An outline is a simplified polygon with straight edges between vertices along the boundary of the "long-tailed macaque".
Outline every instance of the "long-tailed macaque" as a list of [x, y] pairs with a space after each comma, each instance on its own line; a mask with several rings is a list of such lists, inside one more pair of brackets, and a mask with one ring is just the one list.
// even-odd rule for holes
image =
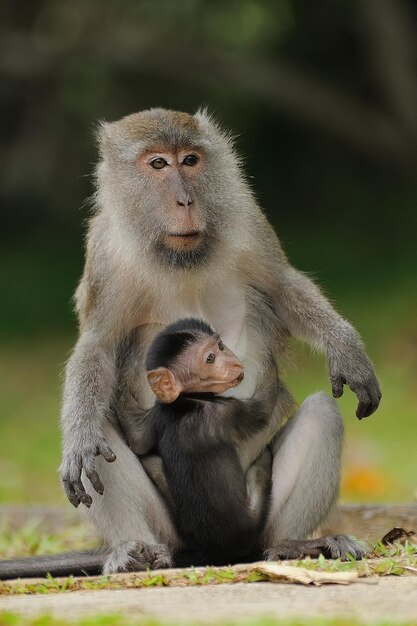
[[239, 457], [246, 472], [270, 445], [273, 453], [271, 507], [260, 542], [268, 559], [298, 557], [322, 547], [332, 557], [356, 550], [339, 538], [305, 541], [326, 517], [338, 494], [343, 424], [335, 402], [321, 392], [308, 398], [293, 415], [293, 399], [278, 377], [278, 365], [288, 336], [305, 340], [326, 354], [333, 396], [341, 397], [345, 383], [358, 396], [357, 418], [364, 418], [377, 409], [381, 395], [373, 368], [353, 327], [337, 313], [311, 280], [290, 265], [271, 226], [258, 206], [242, 171], [231, 140], [204, 111], [191, 115], [157, 108], [127, 116], [116, 123], [102, 123], [99, 132], [100, 160], [96, 177], [95, 214], [89, 225], [85, 270], [75, 296], [81, 334], [67, 366], [62, 415], [63, 451], [61, 475], [68, 498], [74, 506], [82, 505], [108, 550], [104, 572], [113, 572], [135, 567], [169, 565], [170, 551], [181, 543], [168, 513], [167, 505], [124, 438], [122, 421], [141, 417], [154, 403], [146, 378], [145, 355], [155, 335], [167, 325], [182, 317], [201, 317], [212, 325], [245, 366], [245, 380], [226, 394], [239, 398], [258, 398], [256, 393], [270, 369], [268, 357], [272, 350], [277, 371], [278, 397], [267, 426], [239, 445]]
[[[162, 462], [162, 471], [155, 478], [151, 469], [148, 473], [170, 504], [171, 513], [180, 538], [194, 563], [226, 564], [233, 561], [256, 557], [260, 533], [265, 521], [269, 501], [271, 468], [269, 459], [261, 500], [264, 506], [258, 510], [251, 509], [247, 490], [246, 477], [238, 456], [238, 445], [267, 426], [276, 400], [276, 375], [272, 364], [270, 379], [257, 393], [257, 399], [241, 400], [217, 395], [236, 386], [244, 379], [243, 365], [209, 325], [199, 319], [189, 318], [174, 322], [158, 334], [151, 345], [146, 359], [147, 379], [158, 400], [138, 423], [132, 420], [127, 425], [127, 437], [131, 449], [140, 456], [155, 450]], [[142, 459], [147, 471], [150, 466]], [[162, 475], [162, 489], [159, 482]]]

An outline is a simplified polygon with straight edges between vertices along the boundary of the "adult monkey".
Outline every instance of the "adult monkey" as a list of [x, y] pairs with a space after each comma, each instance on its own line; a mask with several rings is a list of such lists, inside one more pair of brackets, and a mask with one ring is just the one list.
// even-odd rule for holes
[[[109, 572], [144, 566], [159, 567], [171, 564], [171, 551], [179, 542], [164, 502], [135, 456], [123, 439], [123, 420], [136, 420], [139, 426], [141, 417], [154, 403], [146, 382], [144, 357], [151, 341], [160, 328], [182, 317], [201, 317], [213, 326], [245, 365], [246, 378], [233, 394], [243, 399], [253, 396], [269, 365], [265, 356], [273, 345], [277, 364], [286, 338], [291, 335], [305, 340], [327, 353], [333, 395], [340, 398], [345, 383], [358, 395], [357, 418], [369, 416], [378, 406], [381, 395], [373, 369], [354, 328], [337, 314], [316, 286], [289, 264], [272, 229], [257, 204], [243, 176], [230, 139], [203, 111], [192, 115], [157, 108], [128, 116], [117, 122], [101, 125], [99, 137], [101, 159], [97, 171], [96, 215], [90, 222], [85, 270], [76, 294], [81, 334], [67, 366], [62, 417], [63, 453], [61, 473], [67, 496], [73, 505], [86, 504], [89, 518], [110, 550], [104, 569]], [[305, 539], [324, 519], [338, 494], [343, 426], [335, 401], [320, 393], [310, 397], [281, 430], [282, 419], [292, 411], [292, 398], [280, 381], [278, 399], [268, 426], [240, 448], [241, 461], [247, 469], [260, 457], [271, 440], [273, 448], [272, 505], [263, 542], [267, 558], [298, 557], [321, 550], [335, 557], [351, 549], [340, 536], [311, 541]]]

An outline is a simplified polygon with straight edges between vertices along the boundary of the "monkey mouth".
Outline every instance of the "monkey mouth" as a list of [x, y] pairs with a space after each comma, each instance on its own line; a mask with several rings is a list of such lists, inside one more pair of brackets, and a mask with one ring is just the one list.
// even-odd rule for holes
[[232, 381], [233, 386], [236, 386], [240, 384], [244, 378], [244, 372], [241, 372], [241, 374], [239, 374], [239, 376]]
[[184, 233], [171, 233], [167, 236], [170, 238], [172, 237], [177, 238], [192, 238], [199, 237], [200, 235], [200, 231], [190, 231], [192, 232]]
[[201, 237], [201, 231], [191, 231], [184, 233], [171, 233], [166, 236], [166, 245], [171, 248], [175, 250], [187, 250], [195, 248], [200, 241]]

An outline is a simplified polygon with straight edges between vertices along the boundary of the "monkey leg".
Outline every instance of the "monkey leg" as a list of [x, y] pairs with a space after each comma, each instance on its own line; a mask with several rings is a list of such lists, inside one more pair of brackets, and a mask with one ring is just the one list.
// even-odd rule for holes
[[321, 553], [331, 558], [345, 557], [349, 553], [356, 558], [363, 557], [363, 550], [358, 544], [347, 537], [340, 535], [311, 540], [305, 540], [324, 520], [338, 497], [340, 478], [341, 453], [344, 429], [342, 419], [335, 401], [323, 393], [316, 393], [305, 400], [297, 412], [279, 431], [273, 444], [273, 458], [271, 500], [271, 506], [262, 543], [266, 548], [265, 555], [267, 559], [302, 558], [306, 556], [316, 557]]
[[246, 484], [248, 505], [250, 509], [260, 522], [265, 520], [270, 495], [271, 485], [272, 455], [268, 446], [264, 451], [249, 469], [246, 475]]
[[103, 574], [110, 574], [119, 572], [136, 571], [143, 571], [149, 568], [154, 569], [161, 569], [173, 567], [173, 555], [171, 549], [165, 544], [148, 544], [142, 541], [132, 541], [121, 543], [110, 551], [104, 564], [103, 569]]
[[96, 457], [96, 468], [104, 487], [103, 495], [97, 494], [86, 477], [82, 479], [93, 501], [89, 509], [83, 508], [83, 516], [94, 525], [99, 536], [110, 551], [104, 569], [105, 573], [121, 571], [172, 566], [172, 550], [179, 545], [179, 540], [169, 515], [166, 505], [136, 456], [125, 443], [111, 423], [106, 423], [104, 429], [105, 438], [116, 455], [116, 461], [111, 464], [107, 463], [100, 457]]

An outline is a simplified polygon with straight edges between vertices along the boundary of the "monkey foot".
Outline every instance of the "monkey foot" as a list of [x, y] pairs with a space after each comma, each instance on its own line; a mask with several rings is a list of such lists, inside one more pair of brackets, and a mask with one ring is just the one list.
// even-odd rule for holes
[[110, 574], [120, 572], [143, 571], [148, 568], [157, 569], [169, 568], [173, 566], [172, 554], [169, 548], [164, 544], [149, 544], [142, 542], [129, 541], [122, 544], [113, 550], [109, 555], [103, 569], [103, 574]]
[[322, 553], [326, 558], [347, 560], [350, 556], [357, 560], [361, 560], [365, 553], [365, 549], [358, 543], [345, 535], [331, 535], [311, 540], [293, 540], [283, 541], [279, 543], [272, 548], [265, 550], [264, 557], [267, 560], [283, 560], [302, 559], [307, 557], [316, 558]]

